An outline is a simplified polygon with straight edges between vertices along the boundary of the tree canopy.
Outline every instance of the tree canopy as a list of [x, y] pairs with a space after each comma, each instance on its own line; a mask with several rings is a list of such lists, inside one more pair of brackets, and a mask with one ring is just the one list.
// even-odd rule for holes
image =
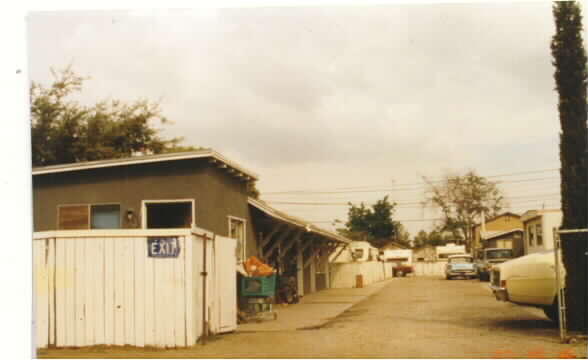
[[444, 245], [450, 242], [458, 242], [451, 233], [443, 232], [437, 230], [433, 230], [428, 233], [424, 230], [421, 230], [413, 239], [414, 248], [418, 248], [423, 247], [428, 245], [433, 246], [439, 246]]
[[394, 211], [395, 203], [391, 203], [387, 196], [370, 207], [366, 207], [363, 202], [358, 205], [349, 203], [348, 218], [345, 229], [339, 229], [339, 232], [352, 239], [357, 240], [364, 240], [370, 242], [371, 245], [379, 248], [394, 240], [396, 224], [392, 218]]
[[[201, 149], [198, 147], [181, 145], [183, 139], [179, 137], [168, 139], [161, 138], [155, 124], [168, 124], [168, 120], [162, 113], [160, 104], [143, 99], [128, 103], [115, 99], [103, 100], [93, 105], [83, 105], [74, 100], [75, 96], [83, 91], [84, 82], [90, 79], [77, 75], [70, 66], [60, 71], [51, 70], [54, 79], [51, 85], [46, 87], [36, 82], [31, 83], [30, 90], [32, 163], [33, 167], [128, 157], [140, 154], [154, 154], [191, 151]], [[248, 195], [256, 198], [260, 195], [253, 181], [247, 187]]]
[[427, 184], [425, 195], [426, 199], [423, 205], [438, 208], [441, 212], [443, 219], [437, 230], [441, 232], [450, 232], [457, 243], [464, 241], [467, 248], [471, 251], [472, 228], [480, 219], [482, 215], [491, 217], [497, 215], [505, 205], [505, 200], [503, 195], [496, 183], [478, 175], [472, 170], [462, 175], [446, 175], [440, 182], [433, 182], [424, 177]]
[[71, 99], [76, 93], [80, 93], [87, 78], [75, 74], [71, 66], [61, 71], [52, 71], [55, 80], [48, 88], [33, 81], [30, 87], [32, 162], [33, 166], [41, 166], [126, 157], [139, 153], [146, 154], [157, 154], [166, 152], [189, 151], [199, 149], [191, 146], [179, 146], [183, 138], [162, 139], [153, 127], [157, 123], [165, 124], [169, 121], [162, 114], [159, 104], [143, 99], [130, 103], [126, 103], [115, 99], [102, 101], [89, 107]]
[[[569, 2], [554, 2], [553, 10], [556, 32], [552, 39], [551, 48], [555, 70], [554, 76], [559, 98], [558, 110], [561, 128], [560, 141], [561, 183], [561, 197], [563, 217], [562, 229], [579, 229], [586, 228], [588, 217], [586, 205], [588, 201], [587, 176], [587, 80], [588, 76], [586, 63], [587, 58], [583, 43], [582, 33], [583, 29], [580, 5], [574, 1]], [[586, 332], [588, 312], [586, 305], [588, 300], [586, 279], [587, 273], [587, 260], [585, 255], [588, 249], [588, 244], [585, 234], [562, 235], [562, 258], [566, 268], [566, 318], [569, 329]]]

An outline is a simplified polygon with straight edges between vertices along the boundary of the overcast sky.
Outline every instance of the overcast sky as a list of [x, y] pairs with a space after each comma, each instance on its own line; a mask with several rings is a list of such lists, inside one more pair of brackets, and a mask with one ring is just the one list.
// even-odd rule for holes
[[[82, 102], [93, 103], [109, 97], [130, 101], [141, 98], [161, 101], [163, 112], [173, 123], [161, 128], [165, 137], [184, 136], [185, 144], [210, 147], [259, 174], [262, 197], [280, 209], [330, 229], [332, 219], [346, 220], [346, 205], [296, 205], [275, 203], [281, 201], [322, 203], [373, 202], [387, 194], [400, 203], [395, 216], [414, 234], [420, 229], [430, 229], [437, 214], [413, 204], [423, 199], [422, 185], [408, 185], [422, 182], [422, 175], [436, 178], [448, 171], [476, 170], [483, 175], [497, 175], [559, 168], [558, 143], [559, 124], [549, 45], [554, 29], [550, 2], [519, 3], [479, 3], [259, 8], [116, 12], [35, 12], [28, 16], [29, 79], [49, 85], [51, 78], [49, 67], [62, 68], [71, 63], [77, 73], [93, 77], [84, 86]], [[556, 170], [496, 178], [508, 195], [513, 210], [518, 212], [539, 207], [558, 207], [559, 178]], [[289, 190], [339, 191], [335, 193], [270, 194]], [[341, 192], [343, 187], [364, 192]]]

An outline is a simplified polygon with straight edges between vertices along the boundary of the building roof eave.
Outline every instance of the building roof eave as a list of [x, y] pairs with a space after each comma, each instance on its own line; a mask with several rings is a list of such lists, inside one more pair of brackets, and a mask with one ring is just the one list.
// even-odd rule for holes
[[32, 169], [32, 176], [48, 174], [61, 173], [93, 169], [104, 168], [161, 162], [191, 159], [208, 158], [222, 163], [227, 167], [233, 169], [245, 178], [249, 178], [253, 180], [258, 180], [258, 175], [242, 167], [234, 162], [229, 160], [219, 153], [211, 149], [203, 149], [194, 151], [141, 156], [137, 156], [126, 158], [111, 159], [94, 161], [63, 164], [40, 167], [36, 167]]

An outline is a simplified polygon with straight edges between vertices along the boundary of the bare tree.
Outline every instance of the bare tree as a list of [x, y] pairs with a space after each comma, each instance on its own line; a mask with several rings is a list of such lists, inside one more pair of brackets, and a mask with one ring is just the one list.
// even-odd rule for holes
[[496, 183], [478, 175], [471, 169], [465, 175], [447, 175], [440, 181], [432, 181], [425, 177], [423, 178], [427, 184], [424, 205], [440, 209], [443, 219], [438, 230], [452, 233], [458, 242], [463, 241], [470, 252], [471, 248], [472, 233], [472, 227], [480, 220], [482, 215], [489, 217], [495, 216], [505, 207], [506, 203], [503, 195]]

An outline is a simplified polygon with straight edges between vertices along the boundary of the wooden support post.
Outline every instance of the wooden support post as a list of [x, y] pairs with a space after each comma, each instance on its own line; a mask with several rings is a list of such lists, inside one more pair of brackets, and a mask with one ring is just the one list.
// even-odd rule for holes
[[330, 252], [328, 252], [324, 255], [323, 259], [324, 263], [325, 279], [325, 285], [326, 289], [329, 289], [330, 287], [330, 267], [329, 258]]
[[319, 250], [316, 248], [311, 248], [312, 250], [311, 256], [309, 260], [310, 260], [310, 292], [312, 293], [316, 292], [316, 254]]
[[283, 224], [278, 224], [274, 226], [269, 234], [264, 237], [261, 241], [260, 246], [262, 249], [269, 243], [274, 235], [286, 225]]
[[290, 235], [295, 228], [288, 228], [278, 237], [267, 252], [266, 258], [269, 259], [272, 255], [273, 253], [284, 240], [285, 239]]
[[261, 245], [261, 243], [263, 239], [263, 233], [261, 232], [258, 233], [257, 242], [257, 255], [259, 259], [263, 259], [264, 257], [263, 248]]
[[294, 245], [298, 242], [298, 240], [301, 236], [302, 235], [302, 231], [300, 230], [298, 230], [295, 236], [291, 241], [287, 242], [285, 246], [280, 249], [280, 253], [279, 255], [280, 261], [293, 246]]
[[349, 245], [345, 244], [347, 245], [342, 246], [339, 251], [333, 259], [332, 262], [335, 262], [336, 260], [347, 247]]
[[317, 254], [320, 250], [321, 249], [315, 246], [312, 246], [311, 248], [311, 252], [309, 257], [304, 263], [304, 268], [308, 267], [308, 266], [313, 264]]
[[303, 257], [302, 240], [299, 236], [296, 241], [296, 249], [297, 255], [296, 253], [297, 267], [297, 295], [300, 297], [304, 296], [304, 276]]
[[309, 238], [307, 238], [305, 242], [302, 246], [302, 250], [303, 252], [311, 246], [314, 242], [313, 238], [311, 237]]

